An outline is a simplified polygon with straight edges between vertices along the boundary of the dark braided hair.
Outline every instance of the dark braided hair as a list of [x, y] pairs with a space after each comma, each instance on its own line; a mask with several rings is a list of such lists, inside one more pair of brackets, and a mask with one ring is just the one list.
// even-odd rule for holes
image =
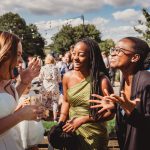
[[[88, 46], [90, 55], [90, 80], [91, 78], [90, 84], [91, 86], [90, 99], [95, 99], [95, 97], [92, 97], [91, 94], [94, 94], [103, 95], [102, 93], [102, 89], [100, 89], [100, 77], [101, 75], [105, 75], [109, 77], [109, 75], [105, 66], [101, 53], [100, 49], [97, 43], [93, 40], [89, 38], [86, 38], [82, 39], [78, 42], [82, 42], [84, 43]], [[96, 109], [90, 109], [90, 116], [92, 116], [94, 120], [97, 120], [97, 114], [98, 108], [94, 108]], [[90, 105], [94, 105], [94, 103], [90, 103]]]
[[126, 39], [131, 41], [134, 45], [133, 46], [134, 51], [135, 49], [135, 53], [139, 54], [140, 56], [140, 60], [139, 60], [137, 65], [137, 69], [142, 70], [147, 70], [150, 66], [150, 48], [149, 46], [145, 41], [135, 37], [126, 37], [122, 39], [120, 40], [122, 40]]

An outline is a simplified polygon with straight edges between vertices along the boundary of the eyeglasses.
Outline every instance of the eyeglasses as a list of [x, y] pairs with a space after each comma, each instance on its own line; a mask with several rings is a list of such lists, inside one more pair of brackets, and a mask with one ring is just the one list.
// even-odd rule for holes
[[121, 52], [122, 52], [126, 55], [131, 55], [129, 53], [125, 53], [125, 52], [129, 52], [133, 54], [136, 52], [133, 52], [133, 51], [122, 48], [118, 47], [115, 47], [110, 49], [110, 54], [114, 53], [113, 54], [115, 53], [117, 55]]

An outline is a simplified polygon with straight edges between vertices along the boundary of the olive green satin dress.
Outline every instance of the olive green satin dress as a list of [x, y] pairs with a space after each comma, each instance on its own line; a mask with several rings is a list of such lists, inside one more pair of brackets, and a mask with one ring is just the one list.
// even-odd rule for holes
[[[107, 149], [108, 139], [107, 134], [106, 123], [105, 122], [101, 123], [99, 122], [95, 122], [97, 123], [88, 123], [84, 124], [77, 129], [76, 132], [79, 139], [78, 145], [79, 149], [86, 150], [105, 150]], [[70, 119], [77, 117], [85, 116], [89, 115], [89, 104], [88, 100], [90, 99], [90, 77], [87, 77], [86, 79], [75, 85], [67, 90], [67, 97], [70, 104], [69, 115]]]

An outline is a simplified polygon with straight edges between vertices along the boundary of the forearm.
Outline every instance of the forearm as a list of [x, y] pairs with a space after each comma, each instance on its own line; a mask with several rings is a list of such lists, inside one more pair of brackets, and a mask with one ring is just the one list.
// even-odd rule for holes
[[59, 122], [62, 121], [64, 122], [65, 121], [68, 119], [69, 111], [69, 107], [70, 107], [68, 102], [64, 101], [62, 104], [60, 116]]
[[88, 123], [92, 122], [90, 123], [95, 122], [101, 122], [110, 120], [114, 118], [115, 113], [109, 113], [111, 114], [102, 116], [102, 118], [98, 120], [95, 120], [90, 116], [89, 115], [81, 117], [82, 119], [82, 124], [87, 123]]
[[19, 116], [17, 112], [14, 112], [14, 113], [6, 117], [0, 119], [0, 134], [1, 134], [8, 130], [17, 124], [22, 121], [22, 117], [20, 115]]
[[16, 89], [19, 97], [20, 97], [29, 84], [30, 83], [24, 83], [20, 81], [17, 81], [16, 85]]
[[91, 116], [87, 115], [87, 116], [78, 117], [81, 118], [82, 122], [82, 124], [89, 123], [96, 122]]

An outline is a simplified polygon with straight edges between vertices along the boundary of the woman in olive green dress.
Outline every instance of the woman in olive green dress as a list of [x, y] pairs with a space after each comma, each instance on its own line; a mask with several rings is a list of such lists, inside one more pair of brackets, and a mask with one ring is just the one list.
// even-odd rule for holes
[[[102, 58], [98, 44], [93, 40], [86, 38], [81, 40], [75, 45], [73, 53], [73, 58], [74, 70], [67, 72], [64, 76], [63, 80], [64, 96], [64, 100], [62, 104], [61, 112], [59, 122], [61, 121], [65, 122], [68, 118], [69, 115], [69, 120], [63, 127], [64, 132], [73, 132], [75, 131], [77, 135], [79, 140], [78, 145], [78, 149], [89, 150], [103, 150], [107, 149], [108, 139], [107, 134], [106, 123], [105, 121], [110, 119], [113, 117], [113, 113], [109, 110], [102, 113], [101, 118], [96, 118], [91, 112], [90, 116], [90, 106], [89, 99], [93, 99], [91, 94], [96, 94], [105, 95], [113, 93], [113, 89], [112, 89], [104, 63]], [[108, 91], [107, 93], [104, 91]]]

